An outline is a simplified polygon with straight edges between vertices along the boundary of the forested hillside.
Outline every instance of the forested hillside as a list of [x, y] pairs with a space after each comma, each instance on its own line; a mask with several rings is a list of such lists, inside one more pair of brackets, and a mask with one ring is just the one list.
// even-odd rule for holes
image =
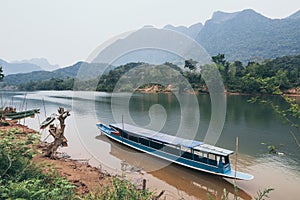
[[[132, 91], [139, 88], [148, 87], [157, 84], [162, 88], [172, 85], [173, 92], [183, 92], [188, 88], [187, 81], [196, 92], [208, 92], [206, 84], [209, 79], [211, 68], [216, 66], [219, 71], [226, 90], [227, 92], [250, 93], [256, 93], [275, 94], [281, 91], [286, 91], [290, 89], [300, 87], [300, 55], [294, 56], [286, 56], [274, 59], [265, 60], [261, 62], [249, 62], [245, 65], [240, 61], [231, 62], [227, 61], [224, 54], [219, 54], [212, 57], [212, 64], [203, 65], [199, 67], [194, 60], [185, 60], [185, 70], [171, 63], [166, 63], [159, 65], [153, 65], [145, 63], [129, 63], [115, 68], [101, 75], [92, 72], [94, 77], [87, 80], [66, 76], [60, 76], [41, 81], [30, 81], [19, 84], [18, 79], [15, 83], [20, 90], [93, 90], [109, 92], [116, 91], [114, 92]], [[206, 74], [206, 79], [203, 78], [203, 74]]]
[[34, 71], [29, 73], [13, 74], [5, 76], [4, 81], [3, 79], [4, 84], [11, 85], [17, 85], [24, 84], [30, 82], [35, 82], [44, 81], [52, 79], [60, 79], [77, 78], [83, 80], [88, 80], [94, 78], [96, 78], [100, 74], [104, 73], [105, 70], [110, 70], [114, 68], [113, 66], [108, 66], [107, 64], [99, 63], [95, 63], [77, 62], [77, 63], [73, 65], [68, 67], [62, 68], [52, 71]]

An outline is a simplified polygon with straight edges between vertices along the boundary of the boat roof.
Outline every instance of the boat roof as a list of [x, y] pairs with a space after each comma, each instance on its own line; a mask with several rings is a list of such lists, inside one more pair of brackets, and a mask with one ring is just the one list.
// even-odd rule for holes
[[186, 139], [175, 136], [170, 135], [156, 131], [150, 130], [124, 123], [117, 123], [113, 124], [110, 124], [111, 127], [126, 131], [139, 136], [144, 137], [158, 141], [168, 144], [187, 147], [188, 148], [192, 148], [198, 150], [202, 152], [219, 155], [223, 156], [227, 156], [234, 153], [233, 151], [213, 146], [199, 141]]
[[230, 155], [234, 153], [234, 151], [225, 149], [211, 145], [207, 144], [203, 144], [195, 147], [193, 148], [202, 152], [209, 153], [217, 155], [226, 156]]
[[169, 144], [187, 147], [190, 148], [192, 148], [201, 144], [203, 144], [203, 142], [191, 140], [186, 139], [170, 135], [155, 131], [135, 126], [128, 124], [116, 123], [118, 124], [111, 124], [112, 127], [127, 131], [136, 135], [149, 138], [154, 140]]

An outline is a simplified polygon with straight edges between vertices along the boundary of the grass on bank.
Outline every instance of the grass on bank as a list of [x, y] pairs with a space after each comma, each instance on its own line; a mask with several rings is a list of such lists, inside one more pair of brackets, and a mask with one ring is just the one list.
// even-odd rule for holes
[[72, 185], [68, 180], [58, 175], [54, 169], [46, 165], [41, 165], [39, 166], [32, 162], [32, 158], [39, 153], [34, 146], [36, 144], [40, 142], [40, 136], [36, 133], [23, 134], [21, 130], [12, 128], [4, 131], [0, 131], [0, 199], [52, 199], [56, 200], [65, 199], [137, 199], [152, 199], [154, 194], [147, 190], [137, 190], [135, 186], [128, 181], [117, 177], [113, 178], [110, 185], [104, 187], [103, 191], [96, 193], [90, 193], [86, 195], [77, 195], [74, 190], [76, 186]]

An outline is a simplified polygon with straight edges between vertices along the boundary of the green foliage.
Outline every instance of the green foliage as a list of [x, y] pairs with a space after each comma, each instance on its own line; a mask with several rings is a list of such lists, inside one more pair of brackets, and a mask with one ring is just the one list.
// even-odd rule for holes
[[257, 197], [253, 198], [256, 200], [264, 200], [270, 197], [268, 196], [270, 192], [271, 192], [275, 189], [271, 188], [267, 188], [262, 191], [259, 190], [257, 193]]
[[185, 60], [185, 63], [184, 68], [188, 68], [190, 70], [195, 70], [196, 68], [197, 62], [191, 59], [187, 60]]
[[29, 91], [40, 90], [72, 90], [73, 88], [74, 82], [74, 78], [61, 79], [57, 78], [52, 78], [49, 80], [34, 82], [33, 81], [23, 84], [19, 85], [19, 90]]
[[[178, 88], [179, 84], [183, 82], [180, 78], [181, 69], [175, 65], [170, 63], [166, 63], [163, 65], [152, 65], [141, 63], [131, 63], [120, 66], [111, 71], [107, 74], [103, 74], [100, 78], [98, 83], [97, 90], [98, 91], [113, 92], [111, 91], [124, 92], [133, 91], [138, 88], [143, 87], [147, 84], [153, 85], [154, 84], [161, 84], [162, 80], [172, 84]], [[165, 84], [164, 87], [168, 87]]]
[[193, 72], [189, 71], [186, 71], [182, 72], [182, 73], [184, 77], [185, 77], [192, 87], [193, 88], [200, 88], [205, 84], [202, 78], [202, 76], [200, 72], [195, 71]]
[[8, 131], [1, 131], [0, 134], [0, 199], [74, 199], [75, 195], [73, 190], [74, 186], [69, 183], [66, 179], [60, 177], [50, 170], [48, 173], [43, 172], [44, 167], [38, 167], [32, 163], [32, 159], [36, 152], [33, 147], [39, 140], [39, 135], [34, 133], [30, 134], [22, 134], [20, 130], [16, 129], [11, 129]]
[[32, 158], [37, 153], [32, 146], [39, 142], [39, 135], [34, 133], [30, 134], [22, 134], [19, 129], [11, 129], [8, 131], [0, 131], [0, 199], [52, 199], [56, 200], [75, 199], [101, 199], [105, 200], [110, 199], [130, 199], [134, 200], [151, 199], [153, 195], [149, 190], [138, 190], [135, 185], [125, 179], [117, 178], [113, 178], [111, 185], [106, 186], [103, 192], [95, 193], [91, 193], [85, 196], [77, 196], [74, 191], [75, 186], [65, 179], [58, 175], [54, 169], [42, 163], [38, 166], [32, 163]]
[[[257, 196], [253, 198], [256, 200], [265, 200], [270, 197], [268, 195], [275, 189], [271, 188], [267, 188], [262, 191], [260, 189], [257, 193]], [[229, 199], [229, 194], [225, 188], [223, 189], [223, 193], [221, 197], [222, 200], [229, 200], [230, 198]], [[239, 194], [238, 196], [238, 191], [236, 190], [238, 190], [236, 186], [234, 186], [234, 192], [235, 190], [234, 198], [232, 199], [236, 200], [240, 199]], [[212, 197], [211, 193], [206, 194], [208, 195], [208, 199], [210, 200], [214, 200], [213, 195]]]
[[[212, 61], [215, 62], [219, 70], [226, 88], [230, 92], [254, 93], [267, 94], [281, 94], [281, 91], [300, 86], [299, 80], [300, 76], [299, 74], [300, 58], [299, 56], [294, 56], [278, 58], [274, 60], [267, 60], [263, 63], [249, 62], [245, 68], [240, 61], [236, 61], [232, 63], [226, 62], [224, 54], [219, 54], [212, 57]], [[289, 68], [281, 63], [285, 61], [289, 62]], [[293, 62], [289, 61], [292, 60]]]
[[28, 134], [28, 140], [21, 140], [15, 135], [20, 131], [16, 129], [12, 129], [6, 132], [0, 132], [0, 139], [1, 137], [0, 144], [0, 176], [2, 180], [10, 180], [10, 177], [18, 175], [22, 175], [23, 170], [29, 162], [29, 161], [37, 152], [33, 150], [32, 145], [34, 145], [37, 141], [38, 136], [35, 134]]
[[269, 153], [272, 154], [279, 154], [278, 150], [285, 145], [281, 144], [279, 145], [275, 145], [269, 144], [263, 142], [260, 144], [265, 145], [266, 145], [267, 148]]
[[95, 90], [100, 91], [111, 92], [113, 91], [115, 86], [119, 80], [121, 76], [130, 70], [143, 64], [144, 63], [130, 63], [128, 64], [119, 66], [113, 70], [110, 71], [106, 74], [104, 74], [101, 76], [97, 85], [97, 89]]
[[[197, 62], [190, 59], [185, 61], [185, 66], [188, 70], [183, 71], [175, 65], [168, 63], [164, 64], [171, 66], [176, 70], [178, 70], [194, 89], [202, 91], [207, 89], [207, 85], [218, 91], [222, 91], [223, 83], [228, 92], [236, 92], [262, 94], [281, 94], [281, 91], [300, 86], [299, 78], [300, 80], [300, 56], [295, 56], [279, 58], [272, 60], [266, 60], [264, 63], [250, 62], [244, 67], [242, 62], [238, 61], [231, 63], [225, 60], [225, 54], [219, 54], [212, 57], [213, 64], [202, 65], [198, 71], [197, 69]], [[132, 63], [118, 67], [107, 74], [101, 75], [98, 85], [97, 90], [100, 91], [112, 92], [115, 88], [116, 84], [125, 73], [144, 63]], [[155, 84], [154, 80], [163, 78], [164, 79], [170, 80], [174, 79], [173, 83], [177, 84], [179, 80], [167, 74], [157, 73], [153, 67], [146, 70], [143, 68], [143, 73], [147, 74], [147, 76], [143, 76], [149, 79], [149, 83], [151, 82]], [[133, 85], [128, 85], [124, 84], [123, 87], [128, 89], [128, 91], [134, 89]], [[288, 61], [289, 67], [282, 64], [283, 61]], [[141, 79], [141, 77], [131, 77], [133, 80], [137, 78]], [[186, 84], [180, 87], [187, 87]], [[157, 66], [158, 69], [161, 66]]]
[[[259, 96], [251, 98], [248, 102], [253, 103], [257, 102], [270, 106], [277, 115], [280, 116], [283, 122], [288, 124], [299, 129], [300, 129], [300, 105], [293, 99], [289, 97], [284, 95], [280, 95], [281, 97], [286, 103], [284, 107], [281, 107], [275, 103], [271, 100], [266, 97], [259, 97]], [[280, 92], [281, 91], [277, 92], [280, 93]]]
[[151, 199], [153, 195], [152, 193], [147, 190], [137, 190], [135, 185], [131, 184], [130, 182], [125, 179], [119, 178], [114, 178], [112, 181], [112, 186], [109, 186], [105, 187], [104, 192], [101, 194], [100, 199], [107, 200], [113, 200], [117, 199], [120, 200], [124, 199], [139, 200], [144, 200]]
[[[96, 77], [99, 73], [98, 65], [92, 66], [85, 63], [79, 63], [65, 69], [61, 69], [57, 70], [49, 78], [49, 74], [43, 79], [45, 72], [32, 72], [37, 74], [33, 77], [39, 77], [38, 81], [30, 81], [19, 83], [19, 77], [15, 76], [13, 80], [20, 90], [93, 90], [109, 92], [116, 91], [122, 92], [131, 91], [140, 87], [137, 83], [158, 84], [163, 80], [170, 83], [181, 92], [189, 86], [183, 81], [187, 81], [195, 91], [196, 90], [207, 92], [207, 85], [214, 85], [210, 88], [218, 88], [218, 91], [223, 90], [223, 83], [227, 92], [236, 92], [254, 94], [281, 94], [281, 91], [285, 91], [293, 88], [300, 87], [300, 55], [294, 56], [287, 56], [261, 62], [249, 62], [245, 67], [241, 61], [235, 61], [231, 63], [226, 60], [224, 54], [219, 54], [211, 58], [213, 63], [197, 67], [197, 62], [191, 59], [185, 61], [185, 67], [190, 70], [183, 70], [174, 64], [167, 62], [162, 65], [151, 65], [143, 63], [130, 63], [114, 68], [110, 66], [107, 71], [99, 77]], [[115, 88], [121, 76], [124, 82], [124, 77], [127, 82], [122, 84], [122, 88]], [[170, 72], [170, 68], [180, 73], [185, 80]], [[75, 78], [74, 69], [76, 72], [83, 71], [79, 77]], [[6, 79], [12, 77], [5, 77], [4, 86], [8, 86]], [[131, 76], [130, 72], [135, 68], [135, 74]], [[26, 75], [27, 80], [33, 80], [31, 77]], [[84, 70], [80, 70], [82, 65], [84, 65]], [[25, 75], [20, 75], [21, 79]], [[65, 76], [69, 73], [70, 77]], [[142, 64], [144, 66], [139, 69]]]
[[75, 186], [73, 186], [65, 179], [56, 177], [50, 182], [45, 182], [45, 179], [39, 178], [32, 178], [21, 181], [20, 182], [10, 181], [4, 185], [0, 186], [0, 198], [11, 199], [19, 199], [17, 198], [26, 199], [55, 199], [59, 200], [68, 199], [74, 199], [75, 195], [73, 190]]
[[126, 199], [135, 200], [146, 200], [155, 199], [153, 193], [146, 189], [146, 190], [137, 189], [137, 187], [127, 180], [123, 178], [115, 177], [111, 180], [111, 183], [106, 186], [103, 190], [104, 191], [93, 192], [89, 193], [78, 198], [81, 199], [94, 200], [128, 200]]
[[75, 78], [80, 80], [82, 81], [89, 80], [95, 78], [101, 74], [104, 73], [104, 70], [110, 70], [114, 68], [114, 67], [106, 64], [100, 63], [94, 63], [78, 62], [73, 65], [68, 67], [60, 68], [56, 70], [50, 72], [48, 71], [35, 71], [28, 73], [9, 74], [4, 78], [3, 82], [9, 85], [13, 85], [16, 86], [30, 82], [37, 82], [37, 83], [52, 79], [52, 78], [65, 80], [66, 79], [70, 78], [71, 79]]

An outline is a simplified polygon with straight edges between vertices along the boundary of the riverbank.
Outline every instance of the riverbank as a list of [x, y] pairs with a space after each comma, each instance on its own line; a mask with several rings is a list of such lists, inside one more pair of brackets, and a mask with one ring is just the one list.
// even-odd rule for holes
[[[92, 167], [88, 162], [88, 160], [80, 159], [82, 160], [73, 160], [67, 157], [69, 155], [62, 154], [58, 154], [57, 159], [53, 160], [43, 155], [50, 143], [42, 142], [38, 142], [37, 144], [28, 146], [34, 152], [39, 152], [32, 159], [33, 164], [36, 166], [41, 167], [42, 171], [46, 174], [54, 170], [58, 176], [67, 180], [74, 189], [75, 194], [79, 197], [90, 199], [90, 195], [94, 195], [92, 199], [98, 199], [96, 195], [101, 195], [101, 198], [109, 193], [109, 195], [113, 194], [117, 197], [120, 191], [112, 191], [120, 189], [115, 186], [118, 182], [117, 186], [124, 190], [128, 190], [128, 195], [136, 195], [144, 199], [142, 195], [145, 195], [145, 199], [150, 199], [147, 197], [151, 197], [155, 198], [150, 191], [145, 188], [139, 189], [134, 185], [122, 177], [108, 173], [100, 168]], [[0, 139], [2, 139], [8, 135], [13, 133], [13, 140], [22, 140], [27, 144], [27, 140], [31, 140], [30, 135], [34, 134], [38, 135], [38, 132], [26, 126], [20, 124], [3, 121], [0, 125], [0, 130], [1, 132]], [[1, 146], [0, 152], [4, 152], [4, 146]], [[3, 178], [2, 175], [0, 181], [6, 180], [5, 179], [1, 180]], [[50, 168], [45, 168], [45, 166], [50, 166]]]
[[[170, 84], [166, 87], [155, 84], [154, 85], [150, 85], [143, 88], [140, 88], [135, 91], [139, 93], [152, 94], [156, 94], [154, 93], [161, 94], [168, 94], [174, 92], [174, 93], [178, 92], [178, 88], [176, 88], [171, 84]], [[182, 92], [185, 94], [196, 94], [194, 95], [203, 94], [209, 94], [209, 91], [207, 87], [204, 87], [200, 88], [195, 88], [191, 90], [187, 89]], [[249, 93], [237, 92], [229, 91], [225, 90], [224, 93], [227, 95], [235, 95], [248, 96], [267, 95], [273, 95], [275, 94], [265, 93]], [[294, 88], [283, 91], [283, 94], [287, 96], [293, 97], [297, 97], [300, 96], [300, 87], [296, 88]]]
[[[52, 166], [57, 172], [61, 176], [65, 178], [76, 187], [75, 190], [77, 194], [85, 194], [91, 191], [93, 192], [97, 192], [103, 189], [103, 187], [109, 184], [111, 180], [112, 175], [106, 173], [102, 171], [98, 168], [90, 166], [87, 161], [77, 161], [67, 158], [63, 155], [58, 155], [58, 157], [55, 161], [47, 157], [43, 156], [43, 154], [49, 145], [49, 143], [42, 142], [32, 147], [41, 152], [33, 157], [33, 161], [37, 166], [41, 163]], [[14, 123], [9, 123], [4, 126], [0, 126], [0, 131], [4, 131], [6, 132], [12, 129], [18, 130], [17, 137], [22, 137], [28, 134], [34, 133], [38, 134], [38, 132], [26, 126], [20, 124]]]

